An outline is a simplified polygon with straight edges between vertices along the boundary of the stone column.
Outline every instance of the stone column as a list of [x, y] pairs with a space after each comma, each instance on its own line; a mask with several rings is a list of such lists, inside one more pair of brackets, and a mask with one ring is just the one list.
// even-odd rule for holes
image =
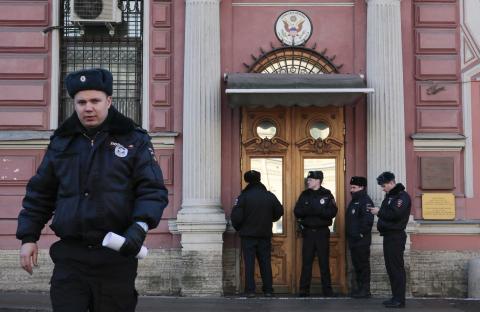
[[177, 216], [177, 227], [181, 234], [182, 254], [184, 273], [182, 280], [182, 294], [187, 296], [202, 295], [223, 295], [223, 272], [222, 261], [223, 233], [226, 227], [225, 215], [221, 205], [221, 106], [220, 31], [220, 0], [186, 0], [185, 21], [184, 91], [183, 116], [183, 170], [182, 207]]
[[404, 101], [401, 23], [401, 13], [400, 0], [367, 0], [367, 86], [375, 89], [375, 93], [368, 95], [367, 116], [367, 144], [368, 190], [375, 204], [380, 204], [384, 196], [376, 181], [376, 177], [383, 171], [391, 171], [395, 174], [397, 182], [406, 183], [405, 140]]

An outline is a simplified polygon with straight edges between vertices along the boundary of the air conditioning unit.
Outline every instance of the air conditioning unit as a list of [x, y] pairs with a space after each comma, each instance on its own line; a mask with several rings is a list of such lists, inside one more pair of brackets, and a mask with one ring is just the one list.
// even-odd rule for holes
[[89, 23], [93, 24], [100, 23], [120, 23], [122, 20], [122, 13], [118, 6], [118, 0], [70, 0], [70, 21], [76, 23]]

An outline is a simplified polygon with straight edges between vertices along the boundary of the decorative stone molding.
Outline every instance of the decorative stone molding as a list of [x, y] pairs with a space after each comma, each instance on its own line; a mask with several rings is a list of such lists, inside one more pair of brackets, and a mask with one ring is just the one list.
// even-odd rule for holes
[[[50, 137], [53, 133], [53, 131], [27, 131], [5, 130], [0, 132], [0, 149], [10, 149], [33, 150], [42, 150], [46, 149], [50, 141]], [[154, 149], [172, 149], [175, 145], [175, 139], [178, 135], [178, 133], [172, 132], [157, 132], [148, 134], [152, 137], [152, 142]]]
[[305, 151], [310, 151], [321, 154], [340, 150], [343, 145], [341, 142], [334, 138], [329, 137], [324, 140], [320, 139], [306, 138], [296, 143], [300, 150]]
[[169, 219], [168, 222], [168, 228], [170, 233], [174, 235], [178, 235], [181, 233], [178, 231], [177, 220], [175, 219]]
[[0, 131], [0, 150], [20, 149], [21, 150], [42, 150], [46, 149], [50, 141], [50, 137], [53, 133], [53, 131], [26, 131], [8, 130]]
[[169, 149], [174, 148], [175, 144], [175, 139], [178, 135], [178, 133], [174, 132], [158, 132], [154, 133], [149, 133], [154, 149]]
[[417, 220], [415, 224], [414, 230], [414, 234], [421, 234], [444, 235], [480, 235], [480, 221], [476, 220], [474, 221], [431, 221]]
[[[410, 245], [410, 235], [421, 234], [444, 235], [476, 235], [480, 234], [480, 220], [456, 221], [458, 220], [450, 221], [440, 221], [418, 220], [414, 220], [411, 214], [407, 226], [406, 231], [408, 235], [407, 241], [408, 249]], [[375, 226], [379, 218], [375, 217], [375, 222], [371, 232], [374, 234], [372, 237], [372, 246], [377, 244], [377, 248], [381, 248], [382, 242], [383, 240]]]
[[182, 209], [178, 214], [176, 223], [178, 232], [182, 234], [181, 244], [184, 251], [197, 251], [212, 250], [221, 251], [223, 247], [223, 234], [226, 229], [226, 223], [224, 214], [220, 214], [213, 210], [209, 213], [208, 211], [197, 213], [192, 213], [189, 211], [185, 211]]
[[280, 138], [275, 137], [271, 139], [266, 138], [262, 138], [256, 137], [258, 138], [253, 138], [243, 143], [243, 144], [247, 150], [253, 152], [260, 152], [266, 154], [271, 153], [282, 152], [286, 152], [288, 148], [289, 143]]
[[433, 151], [446, 152], [457, 152], [462, 150], [465, 146], [466, 137], [460, 134], [440, 133], [421, 133], [419, 134], [413, 134], [411, 137], [413, 141], [414, 151], [422, 151], [429, 152]]

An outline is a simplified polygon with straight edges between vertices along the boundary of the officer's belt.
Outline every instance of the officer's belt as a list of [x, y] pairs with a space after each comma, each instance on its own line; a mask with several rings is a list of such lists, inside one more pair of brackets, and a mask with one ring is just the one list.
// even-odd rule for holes
[[64, 242], [68, 244], [80, 246], [83, 246], [92, 249], [98, 249], [103, 247], [101, 243], [102, 242], [84, 241], [86, 240], [76, 239], [60, 239]]

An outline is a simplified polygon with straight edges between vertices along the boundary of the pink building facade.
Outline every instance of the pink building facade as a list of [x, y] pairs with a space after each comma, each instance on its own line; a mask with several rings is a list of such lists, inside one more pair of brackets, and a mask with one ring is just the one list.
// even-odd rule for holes
[[[144, 294], [220, 295], [241, 292], [243, 288], [241, 256], [238, 236], [228, 222], [233, 202], [243, 187], [242, 175], [245, 170], [256, 168], [273, 177], [269, 187], [277, 191], [285, 207], [285, 216], [274, 231], [273, 260], [275, 289], [281, 293], [297, 293], [301, 250], [292, 210], [303, 185], [304, 172], [309, 168], [320, 168], [330, 172], [339, 211], [332, 237], [332, 269], [335, 290], [346, 294], [352, 286], [352, 271], [345, 242], [344, 211], [350, 199], [348, 182], [354, 174], [369, 178], [368, 192], [378, 205], [383, 197], [374, 179], [383, 170], [393, 170], [413, 198], [412, 214], [407, 230], [409, 237], [405, 256], [409, 296], [467, 297], [468, 260], [480, 256], [480, 167], [476, 157], [480, 152], [480, 25], [477, 17], [480, 4], [478, 0], [296, 0], [254, 1], [242, 0], [122, 1], [138, 6], [141, 17], [140, 47], [135, 81], [141, 81], [138, 89], [137, 122], [150, 132], [169, 193], [170, 202], [158, 228], [149, 232], [146, 244], [152, 252], [140, 265], [137, 288]], [[19, 241], [15, 240], [16, 222], [26, 184], [39, 165], [52, 132], [62, 120], [62, 81], [69, 64], [67, 28], [58, 29], [69, 13], [61, 0], [0, 0], [0, 262], [6, 273], [0, 275], [0, 290], [47, 290], [52, 265], [48, 255], [48, 246], [57, 239], [47, 225], [39, 242], [41, 249], [40, 266], [31, 278], [17, 264]], [[295, 89], [306, 80], [287, 80], [280, 91], [265, 95], [269, 77], [287, 71], [289, 75], [311, 73], [325, 75], [342, 75], [359, 79], [364, 85], [351, 87], [342, 79], [330, 93], [324, 85], [309, 86], [304, 93]], [[375, 228], [372, 249], [372, 292], [379, 295], [389, 294], [389, 284], [383, 264], [381, 238]], [[264, 78], [233, 85], [236, 75], [247, 73]], [[257, 131], [264, 121], [276, 131], [266, 139]], [[315, 137], [311, 129], [319, 123], [329, 129], [326, 137]], [[425, 195], [434, 196], [445, 194], [437, 204], [427, 204]], [[113, 58], [102, 65], [115, 71], [118, 59]], [[86, 58], [74, 68], [96, 66]], [[295, 36], [301, 43], [284, 43]], [[447, 196], [454, 197], [453, 203], [445, 204]], [[314, 272], [314, 283], [318, 282], [318, 272]], [[114, 95], [122, 96], [120, 87]], [[282, 15], [288, 18], [282, 26]], [[275, 31], [283, 28], [283, 36]]]

